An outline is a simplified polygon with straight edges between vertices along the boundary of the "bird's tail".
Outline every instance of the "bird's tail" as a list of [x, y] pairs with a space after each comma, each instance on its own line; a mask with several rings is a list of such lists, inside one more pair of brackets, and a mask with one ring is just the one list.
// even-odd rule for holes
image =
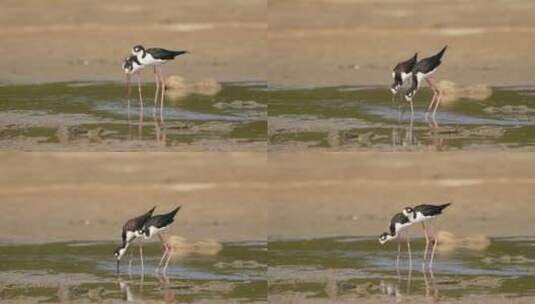
[[441, 210], [441, 211], [445, 209], [446, 208], [452, 204], [450, 203], [445, 203], [447, 204], [443, 204], [438, 206]]
[[175, 218], [174, 217], [176, 214], [181, 208], [181, 206], [178, 206], [178, 207], [171, 211], [169, 214], [171, 218]]
[[156, 206], [155, 206], [146, 213], [149, 214], [151, 217], [152, 215], [155, 210]]
[[442, 50], [436, 55], [439, 59], [442, 58], [442, 57], [446, 50], [448, 46], [446, 46], [448, 45], [444, 46]]
[[172, 51], [173, 55], [173, 57], [174, 57], [185, 54], [189, 54], [190, 52], [186, 50], [182, 50], [180, 51]]

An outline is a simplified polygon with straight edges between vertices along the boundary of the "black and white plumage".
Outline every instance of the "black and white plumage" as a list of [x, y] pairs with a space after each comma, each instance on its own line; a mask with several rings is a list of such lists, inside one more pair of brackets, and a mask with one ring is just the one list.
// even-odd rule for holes
[[[412, 225], [408, 217], [401, 213], [396, 213], [391, 219], [389, 228], [390, 232], [385, 232], [380, 235], [379, 240], [380, 244], [384, 244], [392, 240], [397, 239], [398, 241], [398, 246], [396, 264], [396, 268], [399, 274], [399, 265], [401, 250], [401, 234]], [[407, 249], [409, 257], [409, 264], [412, 265], [412, 259], [410, 241], [409, 236], [410, 235], [406, 234]]]
[[170, 212], [166, 214], [164, 214], [153, 216], [145, 222], [141, 231], [145, 238], [148, 239], [155, 235], [164, 231], [168, 229], [170, 225], [174, 222], [174, 218], [176, 214], [180, 209], [180, 206]]
[[[181, 207], [181, 205], [170, 212], [165, 214], [157, 215], [152, 217], [146, 221], [142, 230], [143, 236], [147, 239], [149, 239], [155, 235], [157, 235], [162, 243], [164, 248], [164, 252], [156, 269], [158, 271], [161, 269], [165, 273], [174, 250], [174, 247], [164, 235], [164, 233], [174, 221], [174, 218]], [[165, 267], [161, 268], [163, 262]], [[165, 258], [166, 260], [164, 264]]]
[[414, 56], [405, 61], [399, 63], [395, 66], [393, 70], [392, 75], [394, 81], [391, 87], [392, 94], [396, 94], [407, 79], [411, 78], [413, 69], [417, 62], [417, 53], [415, 53]]
[[163, 108], [165, 89], [165, 81], [161, 65], [175, 59], [175, 57], [184, 54], [188, 54], [189, 52], [185, 50], [176, 51], [172, 50], [168, 50], [161, 48], [150, 48], [146, 49], [141, 45], [137, 45], [132, 48], [132, 54], [137, 57], [138, 61], [144, 66], [153, 66], [154, 76], [155, 74], [156, 89], [154, 102], [156, 107], [158, 103], [158, 94], [161, 86], [160, 107], [160, 119], [163, 124]]
[[433, 104], [436, 100], [435, 108], [433, 114], [435, 114], [437, 109], [440, 102], [440, 92], [432, 76], [440, 65], [442, 61], [442, 58], [448, 46], [444, 46], [443, 49], [436, 54], [430, 57], [425, 58], [416, 63], [412, 71], [412, 84], [410, 89], [406, 92], [404, 97], [408, 101], [412, 103], [414, 97], [423, 80], [426, 80], [434, 93], [432, 100], [428, 108], [428, 112], [432, 108]]
[[429, 260], [429, 267], [432, 267], [435, 253], [436, 249], [438, 245], [438, 240], [434, 234], [432, 230], [431, 223], [427, 223], [439, 216], [452, 203], [447, 203], [445, 204], [436, 205], [428, 204], [422, 204], [415, 207], [407, 207], [403, 209], [402, 214], [407, 217], [412, 224], [421, 223], [425, 235], [426, 243], [424, 254], [424, 260], [427, 261], [428, 259], [428, 252], [430, 241], [434, 244], [431, 252], [431, 256]]
[[162, 64], [175, 59], [177, 56], [190, 53], [188, 51], [184, 50], [177, 51], [160, 48], [150, 48], [146, 49], [141, 45], [137, 45], [132, 48], [132, 54], [135, 55], [140, 63], [147, 66], [152, 65], [157, 65]]
[[[124, 254], [125, 254], [128, 248], [131, 243], [142, 235], [141, 231], [147, 221], [152, 215], [156, 207], [154, 207], [144, 214], [134, 218], [130, 219], [123, 225], [121, 237], [122, 241], [121, 245], [117, 248], [114, 254], [117, 260], [117, 272], [119, 272], [119, 262]], [[142, 252], [140, 246], [140, 255], [142, 260]]]
[[412, 224], [407, 216], [406, 216], [402, 213], [397, 213], [391, 219], [389, 228], [390, 232], [389, 233], [385, 232], [380, 235], [379, 240], [379, 241], [382, 245], [391, 240], [398, 238], [400, 233], [405, 230], [410, 226], [412, 225]]
[[418, 223], [428, 221], [442, 214], [442, 211], [446, 208], [452, 204], [447, 202], [446, 204], [436, 205], [426, 204], [422, 204], [415, 207], [407, 207], [403, 209], [402, 214], [408, 217], [411, 223]]
[[133, 75], [137, 75], [138, 88], [140, 104], [141, 112], [143, 108], [143, 103], [141, 87], [141, 81], [140, 72], [145, 66], [141, 64], [135, 55], [127, 56], [123, 61], [122, 68], [126, 76], [126, 80], [127, 90], [128, 101], [130, 102], [131, 88], [130, 82]]

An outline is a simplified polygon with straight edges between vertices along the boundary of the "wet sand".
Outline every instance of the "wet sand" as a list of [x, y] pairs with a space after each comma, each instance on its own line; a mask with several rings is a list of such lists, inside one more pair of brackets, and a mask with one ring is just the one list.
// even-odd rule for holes
[[243, 240], [265, 240], [268, 235], [272, 238], [312, 238], [343, 235], [374, 236], [385, 230], [391, 214], [413, 202], [453, 202], [444, 218], [436, 223], [436, 229], [450, 231], [459, 236], [484, 235], [489, 237], [530, 235], [533, 228], [534, 207], [530, 199], [535, 177], [533, 173], [533, 153], [457, 153], [385, 153], [368, 152], [364, 153], [185, 153], [42, 153], [36, 154], [2, 153], [0, 188], [2, 241], [31, 242], [70, 240], [114, 240], [119, 236], [119, 228], [127, 217], [156, 205], [163, 211], [179, 204], [183, 207], [171, 232], [190, 239]]

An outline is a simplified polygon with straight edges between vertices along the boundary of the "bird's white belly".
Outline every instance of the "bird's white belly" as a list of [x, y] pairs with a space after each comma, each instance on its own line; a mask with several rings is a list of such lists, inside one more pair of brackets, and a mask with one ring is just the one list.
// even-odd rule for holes
[[150, 238], [156, 234], [160, 232], [166, 231], [167, 227], [157, 228], [153, 226], [152, 226], [150, 227], [149, 228], [149, 238]]
[[153, 58], [153, 57], [151, 54], [147, 53], [144, 58], [142, 55], [138, 56], [138, 61], [143, 65], [155, 65], [164, 63], [166, 61], [162, 60]]
[[126, 234], [126, 242], [129, 243], [131, 242], [140, 236], [141, 235], [137, 232], [135, 232], [127, 231]]
[[415, 218], [411, 221], [414, 223], [418, 223], [423, 222], [429, 220], [433, 218], [432, 216], [426, 216], [423, 214], [419, 212], [416, 213], [416, 218]]
[[411, 224], [410, 222], [408, 223], [403, 224], [399, 223], [396, 223], [395, 225], [396, 235], [400, 232], [401, 232], [407, 229]]
[[428, 72], [429, 73], [424, 73], [418, 72], [416, 76], [417, 76], [418, 80], [418, 82], [419, 82], [432, 75], [436, 70], [437, 69], [434, 69]]
[[406, 73], [402, 72], [401, 74], [402, 82], [404, 82], [412, 76], [412, 73]]

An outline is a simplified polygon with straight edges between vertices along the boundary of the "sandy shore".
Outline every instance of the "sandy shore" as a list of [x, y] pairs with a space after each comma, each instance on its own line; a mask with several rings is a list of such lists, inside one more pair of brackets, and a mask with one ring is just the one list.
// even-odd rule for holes
[[300, 153], [270, 154], [269, 158], [272, 175], [272, 200], [269, 213], [269, 236], [275, 238], [312, 238], [343, 235], [374, 236], [386, 230], [391, 216], [408, 205], [424, 202], [453, 202], [443, 219], [435, 222], [435, 230], [446, 230], [460, 236], [482, 235], [489, 236], [508, 236], [533, 235], [535, 208], [530, 198], [535, 176], [531, 167], [534, 160], [532, 153], [482, 153], [478, 152], [468, 153], [459, 152], [443, 153]]
[[[25, 83], [82, 80], [125, 80], [120, 67], [122, 59], [129, 54], [131, 47], [136, 44], [188, 50], [192, 53], [166, 65], [164, 71], [167, 75], [178, 74], [190, 79], [212, 79], [226, 81], [265, 80], [266, 37], [266, 2], [262, 0], [236, 0], [222, 1], [212, 0], [178, 1], [159, 0], [149, 1], [133, 0], [128, 2], [106, 1], [58, 0], [52, 5], [47, 2], [32, 0], [28, 1], [5, 1], [0, 12], [0, 38], [3, 42], [0, 51], [0, 56], [5, 59], [0, 70], [0, 83]], [[153, 81], [152, 72], [144, 74], [145, 80]]]
[[242, 240], [266, 240], [267, 209], [258, 206], [267, 206], [266, 177], [260, 173], [265, 171], [266, 159], [265, 154], [245, 153], [49, 153], [3, 153], [1, 166], [0, 199], [3, 211], [0, 215], [0, 226], [5, 229], [0, 241], [16, 241], [29, 242], [75, 240], [115, 240], [120, 238], [120, 229], [125, 220], [157, 205], [157, 212], [164, 212], [178, 205], [183, 206], [170, 233], [191, 239]]
[[424, 1], [419, 0], [269, 0], [268, 21], [269, 25], [268, 42], [270, 49], [268, 81], [277, 86], [325, 86], [348, 85], [385, 85], [391, 81], [391, 70], [396, 63], [409, 57], [417, 51], [422, 58], [435, 53], [447, 44], [449, 48], [445, 56], [443, 65], [436, 75], [437, 79], [448, 79], [464, 84], [480, 83], [497, 86], [534, 84], [535, 77], [532, 72], [535, 67], [535, 61], [527, 60], [535, 50], [535, 2], [527, 0], [512, 1], [486, 0]]
[[[450, 46], [437, 77], [465, 84], [483, 83], [490, 85], [528, 85], [534, 82], [535, 61], [529, 59], [535, 50], [535, 2], [528, 0], [507, 1], [493, 0], [456, 0], [447, 2], [414, 0], [228, 0], [170, 1], [166, 0], [115, 2], [95, 1], [91, 2], [59, 0], [52, 6], [43, 1], [4, 1], [0, 15], [0, 38], [3, 42], [0, 55], [4, 60], [0, 74], [0, 83], [48, 82], [78, 80], [123, 80], [119, 65], [133, 44], [188, 49], [192, 54], [166, 66], [166, 74], [178, 74], [190, 79], [214, 79], [221, 81], [268, 80], [275, 86], [382, 85], [389, 83], [392, 65], [418, 51], [422, 57], [432, 54], [446, 44]], [[145, 80], [152, 80], [152, 73], [145, 73]]]
[[113, 240], [117, 238], [123, 221], [157, 204], [162, 212], [180, 203], [183, 207], [171, 232], [192, 239], [213, 238], [219, 240], [261, 240], [268, 235], [273, 238], [310, 238], [347, 235], [374, 236], [386, 229], [389, 216], [412, 202], [453, 202], [444, 219], [437, 222], [436, 228], [450, 231], [458, 235], [515, 236], [532, 234], [535, 209], [530, 199], [535, 177], [532, 169], [533, 153], [371, 153], [290, 153], [286, 154], [240, 153], [7, 153], [1, 154], [0, 201], [3, 207], [0, 216], [1, 241]]

